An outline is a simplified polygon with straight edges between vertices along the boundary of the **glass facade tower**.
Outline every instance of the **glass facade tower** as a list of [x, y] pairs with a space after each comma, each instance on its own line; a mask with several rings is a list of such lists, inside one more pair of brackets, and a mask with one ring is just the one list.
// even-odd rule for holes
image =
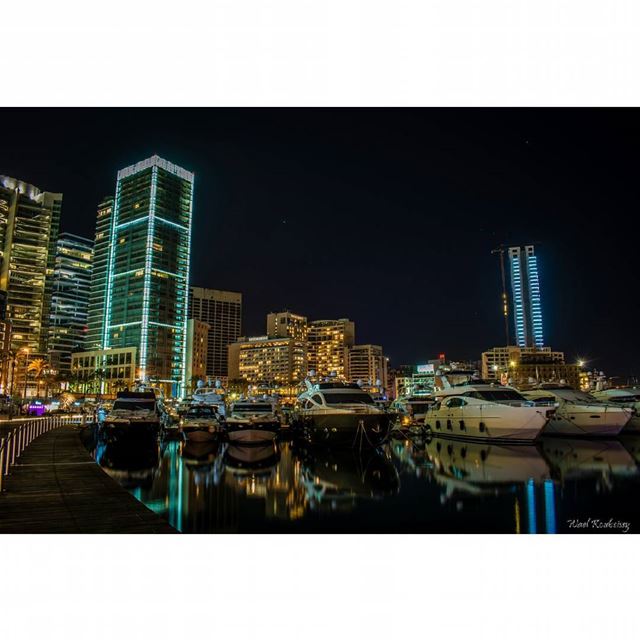
[[186, 391], [186, 353], [190, 250], [194, 174], [155, 155], [118, 172], [115, 198], [110, 222], [109, 253], [106, 280], [105, 321], [103, 331], [103, 344], [105, 349], [137, 346], [136, 379], [163, 387], [166, 393], [181, 395]]
[[61, 233], [57, 241], [53, 279], [51, 314], [49, 320], [49, 336], [48, 349], [50, 362], [55, 369], [68, 374], [71, 370], [71, 352], [83, 350], [88, 329], [87, 324], [88, 305], [93, 251], [93, 241], [70, 233]]
[[537, 260], [533, 244], [522, 247], [509, 247], [508, 251], [511, 279], [513, 309], [516, 344], [520, 347], [533, 347], [540, 348], [544, 346], [541, 300]]
[[110, 251], [111, 228], [114, 200], [113, 196], [107, 196], [98, 206], [96, 224], [91, 285], [89, 296], [88, 321], [88, 331], [85, 345], [88, 350], [99, 350], [103, 348], [107, 286], [107, 279]]

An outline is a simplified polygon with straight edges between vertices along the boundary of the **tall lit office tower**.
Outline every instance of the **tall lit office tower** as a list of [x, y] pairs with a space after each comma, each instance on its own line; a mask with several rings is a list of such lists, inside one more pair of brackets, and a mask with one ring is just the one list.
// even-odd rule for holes
[[308, 370], [315, 372], [316, 377], [334, 376], [343, 380], [349, 380], [349, 348], [354, 345], [355, 335], [355, 327], [354, 322], [347, 319], [339, 319], [337, 320], [319, 320], [313, 321], [309, 324], [308, 343]]
[[378, 387], [383, 389], [387, 389], [387, 380], [388, 376], [387, 367], [387, 360], [384, 356], [382, 347], [378, 345], [367, 344], [365, 345], [356, 345], [351, 348], [349, 352], [349, 374], [351, 382], [360, 382], [366, 388]]
[[48, 330], [48, 355], [53, 368], [62, 372], [69, 373], [71, 369], [71, 354], [84, 348], [88, 328], [87, 324], [89, 293], [90, 288], [93, 250], [93, 240], [67, 233], [61, 233], [57, 242], [53, 278], [51, 311]]
[[301, 341], [306, 342], [308, 335], [308, 322], [306, 317], [295, 314], [288, 311], [269, 313], [267, 317], [267, 335], [270, 337], [291, 337]]
[[94, 246], [92, 275], [88, 307], [88, 330], [85, 345], [86, 350], [98, 350], [103, 348], [107, 286], [107, 275], [108, 269], [112, 219], [114, 200], [113, 195], [104, 198], [98, 206]]
[[540, 347], [544, 346], [538, 267], [533, 244], [522, 247], [509, 247], [508, 252], [511, 277], [513, 310], [516, 339], [516, 345], [520, 347]]
[[52, 280], [62, 201], [62, 194], [42, 191], [34, 186], [8, 176], [0, 176], [0, 248], [2, 252], [0, 270], [0, 291], [6, 291], [6, 315], [11, 327], [10, 347], [14, 353], [23, 352], [45, 354], [47, 347], [47, 326], [50, 313]]
[[242, 293], [197, 287], [190, 287], [189, 317], [205, 322], [209, 325], [207, 356], [206, 375], [211, 381], [228, 377], [228, 346], [239, 339], [241, 331]]
[[166, 393], [181, 395], [186, 392], [186, 357], [188, 288], [194, 174], [158, 156], [154, 156], [118, 171], [114, 204], [111, 220], [103, 344], [105, 349], [137, 346], [137, 378], [162, 387]]

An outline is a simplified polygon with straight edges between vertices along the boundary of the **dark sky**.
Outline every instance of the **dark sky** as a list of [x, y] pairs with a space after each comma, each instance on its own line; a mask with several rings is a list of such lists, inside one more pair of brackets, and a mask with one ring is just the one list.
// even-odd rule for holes
[[640, 373], [637, 325], [639, 215], [637, 202], [640, 120], [637, 110], [601, 109], [3, 109], [4, 130], [0, 150], [0, 172], [64, 194], [62, 230], [93, 237], [96, 205], [103, 194], [113, 193], [117, 169], [156, 153], [196, 173], [192, 257], [192, 282], [197, 285], [242, 291], [245, 301], [243, 334], [264, 333], [266, 312], [288, 308], [314, 319], [348, 317], [356, 322], [356, 342], [382, 344], [394, 364], [423, 361], [445, 351], [450, 358], [478, 358], [484, 348], [504, 344], [498, 260], [490, 250], [501, 243], [538, 243], [545, 341], [571, 358], [583, 357], [611, 374]]

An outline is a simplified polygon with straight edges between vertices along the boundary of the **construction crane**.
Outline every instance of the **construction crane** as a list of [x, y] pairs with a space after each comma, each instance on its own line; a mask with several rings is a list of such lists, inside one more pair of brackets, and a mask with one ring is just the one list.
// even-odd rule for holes
[[492, 251], [491, 254], [498, 254], [500, 257], [500, 265], [502, 284], [502, 299], [503, 311], [505, 326], [505, 330], [506, 346], [510, 346], [509, 320], [507, 291], [506, 284], [506, 279], [504, 259], [504, 255], [508, 248], [502, 244]]

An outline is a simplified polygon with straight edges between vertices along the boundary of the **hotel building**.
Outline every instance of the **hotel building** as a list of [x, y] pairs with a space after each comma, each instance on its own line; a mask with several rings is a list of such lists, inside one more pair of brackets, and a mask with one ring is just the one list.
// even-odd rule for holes
[[197, 319], [208, 324], [209, 328], [207, 352], [206, 377], [212, 382], [216, 380], [230, 377], [228, 370], [228, 346], [241, 338], [242, 293], [197, 287], [190, 287], [189, 318]]
[[289, 395], [296, 392], [290, 388], [297, 385], [306, 376], [306, 351], [304, 342], [291, 337], [280, 337], [258, 336], [259, 337], [242, 338], [229, 346], [229, 380], [244, 380], [249, 385], [256, 385], [261, 392]]
[[508, 254], [511, 278], [512, 296], [516, 344], [520, 347], [536, 347], [540, 348], [544, 345], [542, 319], [541, 301], [537, 261], [533, 244], [521, 247], [509, 247]]
[[118, 171], [115, 196], [109, 229], [109, 252], [107, 266], [105, 312], [102, 344], [105, 350], [136, 348], [138, 379], [161, 386], [167, 395], [184, 395], [186, 388], [186, 355], [188, 290], [194, 174], [155, 155]]
[[482, 354], [482, 379], [510, 382], [516, 386], [537, 382], [563, 381], [575, 388], [580, 388], [580, 366], [576, 364], [566, 364], [564, 352], [552, 351], [550, 347], [541, 348], [509, 346], [510, 347], [496, 347], [487, 351]]
[[273, 313], [267, 314], [267, 335], [271, 337], [292, 337], [300, 341], [306, 342], [308, 338], [308, 321], [306, 317], [292, 313], [288, 311]]
[[349, 349], [355, 344], [355, 323], [347, 319], [339, 319], [337, 320], [317, 320], [309, 323], [308, 340], [308, 371], [314, 371], [317, 378], [322, 378], [332, 376], [342, 380], [349, 380]]
[[61, 233], [57, 241], [53, 279], [51, 314], [49, 321], [48, 356], [53, 369], [63, 373], [69, 373], [71, 369], [71, 352], [80, 351], [84, 348], [87, 331], [88, 306], [92, 267], [93, 241], [68, 233]]
[[349, 352], [349, 374], [351, 382], [356, 382], [360, 383], [364, 389], [376, 392], [386, 392], [388, 383], [387, 378], [387, 360], [384, 356], [382, 346], [367, 344], [365, 345], [356, 345], [351, 348]]

